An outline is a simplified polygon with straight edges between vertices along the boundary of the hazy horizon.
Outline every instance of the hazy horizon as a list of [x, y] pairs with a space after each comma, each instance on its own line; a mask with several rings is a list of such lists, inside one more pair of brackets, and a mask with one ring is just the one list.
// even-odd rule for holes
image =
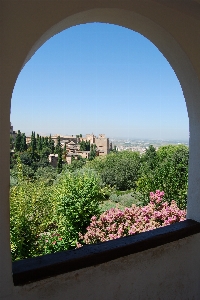
[[[38, 134], [42, 136], [48, 136], [49, 138], [50, 134], [52, 136], [56, 135], [65, 136], [75, 136], [81, 134], [82, 134], [83, 137], [87, 134], [94, 134], [94, 136], [98, 137], [100, 133], [101, 134], [105, 134], [106, 137], [110, 139], [121, 140], [136, 140], [159, 141], [177, 141], [189, 142], [189, 138], [187, 139], [158, 139], [154, 138], [140, 137], [129, 137], [125, 135], [123, 136], [109, 136], [105, 133], [103, 132], [95, 133], [91, 132], [87, 132], [86, 134], [80, 132], [81, 133], [75, 133], [69, 134], [71, 133], [62, 134], [58, 133], [54, 133], [36, 132], [35, 130], [35, 134]], [[32, 132], [24, 132], [19, 129], [22, 132], [20, 133], [25, 133], [26, 137], [30, 137]], [[33, 131], [34, 133], [34, 130]]]

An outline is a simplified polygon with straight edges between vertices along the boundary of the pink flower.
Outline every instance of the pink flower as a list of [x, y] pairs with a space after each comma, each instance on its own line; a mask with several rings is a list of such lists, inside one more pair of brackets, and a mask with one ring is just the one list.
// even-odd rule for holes
[[91, 219], [91, 223], [87, 228], [87, 232], [83, 235], [79, 234], [80, 240], [87, 244], [88, 244], [106, 241], [118, 238], [129, 235], [135, 234], [160, 227], [172, 224], [176, 222], [184, 220], [186, 216], [186, 211], [178, 209], [176, 202], [172, 200], [170, 205], [163, 200], [164, 195], [164, 191], [157, 190], [155, 193], [151, 192], [150, 195], [150, 200], [149, 204], [143, 207], [138, 207], [134, 205], [130, 208], [125, 208], [124, 211], [119, 209], [113, 208], [103, 213], [98, 220], [95, 215]]

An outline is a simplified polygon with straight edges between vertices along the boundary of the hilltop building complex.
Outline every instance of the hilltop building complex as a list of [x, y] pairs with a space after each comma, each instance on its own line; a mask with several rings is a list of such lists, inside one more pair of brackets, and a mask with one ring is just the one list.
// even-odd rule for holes
[[[60, 142], [63, 149], [65, 148], [66, 149], [66, 153], [65, 158], [67, 164], [71, 164], [72, 158], [78, 159], [79, 155], [80, 157], [88, 159], [90, 155], [90, 151], [85, 151], [81, 149], [80, 143], [84, 141], [85, 142], [89, 142], [90, 146], [92, 145], [96, 145], [96, 155], [99, 156], [104, 156], [108, 154], [112, 149], [112, 144], [106, 136], [105, 134], [100, 134], [97, 138], [93, 133], [91, 134], [86, 134], [84, 138], [82, 135], [68, 135], [64, 136], [56, 134], [56, 135], [51, 136], [51, 138], [54, 142], [56, 147], [58, 141], [58, 137], [60, 137]], [[58, 158], [58, 154], [54, 154], [52, 152], [49, 156], [49, 161], [52, 166], [55, 167], [57, 166]], [[13, 130], [13, 126], [10, 122], [10, 136], [12, 136], [14, 140], [15, 140], [17, 133]], [[26, 143], [29, 144], [31, 143], [31, 136], [27, 136], [26, 139]]]
[[[80, 149], [80, 142], [85, 141], [90, 142], [90, 145], [94, 144], [97, 146], [96, 151], [96, 155], [99, 156], [104, 156], [108, 154], [112, 148], [112, 143], [109, 142], [109, 138], [106, 137], [105, 134], [101, 134], [97, 137], [93, 134], [86, 134], [86, 136], [84, 137], [78, 135], [60, 136], [60, 141], [63, 148], [66, 147], [66, 155], [65, 159], [67, 164], [71, 164], [72, 158], [78, 159], [79, 155], [83, 158], [87, 158], [88, 160], [90, 153], [90, 151], [84, 151]], [[57, 165], [58, 156], [50, 153], [49, 157], [49, 161], [53, 167]], [[57, 139], [59, 135], [55, 135], [51, 137], [55, 141], [55, 145], [57, 143]]]

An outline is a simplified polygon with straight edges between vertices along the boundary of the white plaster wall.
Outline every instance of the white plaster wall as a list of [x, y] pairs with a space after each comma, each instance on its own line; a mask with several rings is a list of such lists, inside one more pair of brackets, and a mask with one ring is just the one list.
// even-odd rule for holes
[[112, 299], [116, 300], [121, 299], [126, 300], [149, 299], [176, 300], [200, 299], [200, 262], [199, 258], [200, 248], [200, 233], [187, 238], [146, 251], [137, 254], [131, 255], [99, 265], [62, 275], [23, 286], [14, 288], [13, 295], [9, 295], [6, 299], [25, 300], [39, 299], [58, 300], [62, 299], [69, 300], [103, 300]]
[[[47, 39], [64, 29], [77, 24], [96, 21], [117, 24], [138, 31], [152, 41], [160, 50], [171, 64], [181, 84], [186, 101], [189, 116], [190, 130], [190, 152], [188, 210], [188, 217], [200, 222], [200, 81], [200, 11], [198, 2], [192, 0], [188, 1], [130, 0], [123, 1], [115, 0], [70, 0], [66, 1], [58, 0], [43, 1], [39, 0], [0, 0], [0, 7], [0, 138], [2, 142], [0, 148], [0, 182], [0, 299], [64, 299], [74, 299], [109, 299], [133, 299], [133, 294], [136, 299], [165, 299], [170, 295], [179, 299], [190, 299], [191, 294], [195, 300], [199, 294], [198, 286], [199, 278], [199, 234], [172, 245], [167, 245], [161, 248], [152, 250], [88, 269], [61, 276], [57, 279], [53, 279], [21, 288], [14, 287], [12, 281], [10, 248], [9, 243], [9, 158], [10, 102], [14, 85], [22, 66]], [[111, 296], [104, 298], [104, 291]]]

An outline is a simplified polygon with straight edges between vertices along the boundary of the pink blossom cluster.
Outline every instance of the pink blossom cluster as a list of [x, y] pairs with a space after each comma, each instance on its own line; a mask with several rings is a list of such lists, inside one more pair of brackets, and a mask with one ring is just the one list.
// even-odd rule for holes
[[157, 190], [155, 193], [151, 192], [150, 195], [150, 201], [148, 205], [141, 207], [134, 205], [130, 208], [125, 208], [123, 211], [119, 209], [115, 208], [106, 211], [97, 218], [96, 216], [92, 216], [90, 225], [87, 228], [87, 232], [83, 235], [80, 234], [80, 243], [77, 244], [77, 247], [81, 247], [81, 243], [87, 244], [91, 244], [111, 240], [130, 235], [138, 234], [139, 233], [158, 228], [159, 227], [169, 225], [181, 221], [185, 220], [186, 216], [186, 210], [180, 210], [173, 199], [170, 204], [163, 199], [164, 195], [164, 191]]

